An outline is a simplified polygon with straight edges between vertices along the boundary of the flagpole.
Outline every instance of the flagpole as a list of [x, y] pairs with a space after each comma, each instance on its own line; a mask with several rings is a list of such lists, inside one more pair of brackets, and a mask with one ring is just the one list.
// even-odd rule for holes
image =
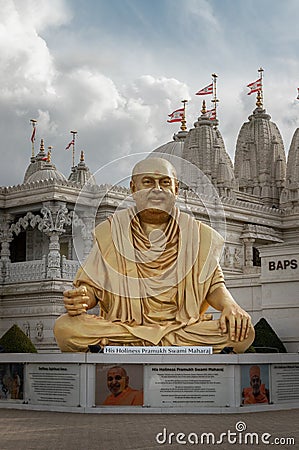
[[263, 72], [264, 70], [261, 66], [258, 70], [259, 74], [259, 77], [261, 81], [261, 88], [257, 93], [257, 97], [256, 106], [262, 108], [263, 106]]
[[69, 132], [73, 135], [72, 146], [72, 166], [74, 169], [75, 165], [75, 137], [77, 133], [77, 131], [71, 131]]
[[30, 119], [31, 125], [32, 123], [33, 130], [31, 138], [32, 146], [32, 159], [35, 155], [35, 150], [34, 146], [35, 138], [36, 128], [37, 120], [33, 119]]
[[217, 78], [218, 77], [216, 73], [214, 73], [212, 74], [213, 82], [213, 86], [214, 96], [212, 100], [210, 101], [214, 103], [215, 113], [215, 120], [217, 120], [217, 103], [220, 101], [217, 98], [216, 84]]
[[184, 109], [183, 116], [181, 122], [181, 127], [180, 127], [182, 131], [186, 131], [187, 130], [186, 123], [186, 103], [189, 101], [187, 100], [183, 100], [181, 101], [183, 104]]

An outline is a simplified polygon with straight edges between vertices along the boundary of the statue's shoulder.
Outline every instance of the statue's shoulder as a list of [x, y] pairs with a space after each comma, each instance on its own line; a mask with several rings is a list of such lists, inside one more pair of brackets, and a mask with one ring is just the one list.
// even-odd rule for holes
[[103, 233], [108, 232], [109, 232], [111, 228], [111, 224], [109, 218], [107, 218], [102, 222], [98, 224], [95, 228], [95, 229], [94, 233], [96, 237], [101, 236]]
[[129, 213], [127, 209], [117, 211], [110, 216], [102, 222], [97, 225], [94, 231], [94, 235], [100, 246], [111, 245], [112, 235], [112, 227], [114, 233], [121, 229], [121, 225], [129, 223], [130, 219]]
[[223, 237], [213, 228], [211, 226], [204, 223], [199, 220], [198, 220], [186, 213], [182, 212], [180, 212], [180, 214], [183, 219], [187, 219], [187, 217], [189, 221], [193, 221], [198, 226], [201, 239], [207, 239], [219, 242], [219, 243], [223, 243], [224, 241]]
[[187, 225], [189, 228], [191, 224], [193, 224], [199, 228], [201, 234], [207, 235], [207, 234], [211, 235], [214, 231], [210, 226], [205, 224], [199, 220], [196, 219], [191, 215], [187, 213], [180, 211], [180, 221], [187, 224]]

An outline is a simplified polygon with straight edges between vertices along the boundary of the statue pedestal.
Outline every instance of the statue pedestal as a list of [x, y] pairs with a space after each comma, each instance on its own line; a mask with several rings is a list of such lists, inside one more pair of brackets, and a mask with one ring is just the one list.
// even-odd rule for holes
[[[12, 408], [93, 413], [228, 413], [291, 409], [299, 407], [299, 354], [246, 354], [212, 355], [183, 353], [179, 354], [164, 353], [158, 354], [120, 354], [65, 353], [63, 354], [0, 354], [0, 408]], [[260, 379], [260, 393], [250, 396], [250, 370], [254, 365]], [[110, 391], [106, 379], [110, 377], [118, 386]], [[121, 376], [115, 382], [116, 375], [119, 371]], [[113, 368], [115, 374], [107, 373]]]

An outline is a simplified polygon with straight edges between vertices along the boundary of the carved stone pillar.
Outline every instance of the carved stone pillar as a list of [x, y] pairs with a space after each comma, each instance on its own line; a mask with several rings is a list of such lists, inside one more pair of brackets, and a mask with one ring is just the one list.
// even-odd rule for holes
[[62, 278], [61, 265], [61, 260], [59, 236], [65, 232], [64, 227], [66, 223], [66, 216], [68, 211], [64, 202], [45, 202], [41, 211], [43, 218], [40, 228], [43, 232], [49, 236], [49, 251], [47, 261], [47, 278]]
[[245, 267], [250, 268], [248, 267], [253, 267], [253, 244], [255, 241], [255, 239], [253, 238], [243, 238], [243, 240], [245, 247]]
[[14, 218], [8, 214], [2, 218], [0, 225], [0, 241], [1, 245], [0, 258], [0, 282], [4, 282], [9, 276], [8, 270], [8, 266], [10, 262], [10, 244], [13, 239], [13, 235], [10, 229], [10, 224]]
[[59, 233], [55, 231], [48, 233], [50, 241], [49, 244], [48, 262], [47, 269], [47, 278], [61, 278], [61, 259], [60, 250]]
[[83, 256], [84, 261], [88, 256], [89, 255], [93, 245], [93, 231], [95, 227], [95, 221], [94, 217], [86, 217], [83, 219], [85, 227], [83, 235], [84, 245]]

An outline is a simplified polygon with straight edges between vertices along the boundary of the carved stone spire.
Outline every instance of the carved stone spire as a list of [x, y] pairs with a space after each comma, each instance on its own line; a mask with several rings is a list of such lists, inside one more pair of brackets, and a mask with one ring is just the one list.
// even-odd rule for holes
[[[232, 196], [235, 186], [235, 182], [232, 162], [225, 148], [224, 142], [220, 132], [215, 126], [219, 124], [217, 120], [211, 120], [207, 113], [205, 99], [202, 105], [201, 115], [194, 124], [194, 128], [190, 129], [184, 143], [182, 158], [190, 162], [200, 169], [211, 181], [218, 190], [221, 196]], [[221, 164], [221, 170], [218, 169]]]
[[258, 196], [267, 206], [278, 206], [281, 192], [285, 181], [286, 167], [286, 160], [283, 142], [280, 132], [276, 124], [271, 121], [271, 118], [261, 106], [257, 106], [253, 113], [242, 126], [238, 136], [235, 157], [235, 176], [238, 182], [240, 191]]
[[288, 155], [287, 167], [286, 174], [286, 181], [285, 188], [282, 193], [281, 198], [281, 206], [285, 208], [299, 205], [299, 128], [297, 128], [294, 133], [291, 143]]

